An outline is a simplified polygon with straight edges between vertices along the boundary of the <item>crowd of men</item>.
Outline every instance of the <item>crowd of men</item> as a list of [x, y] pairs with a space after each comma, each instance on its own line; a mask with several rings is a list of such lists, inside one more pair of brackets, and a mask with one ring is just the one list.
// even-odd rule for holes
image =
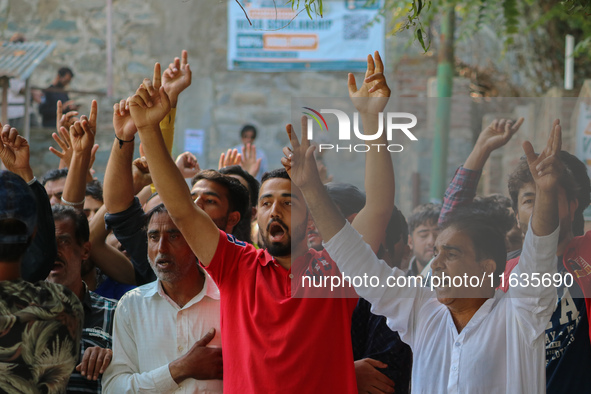
[[[588, 318], [591, 308], [591, 233], [584, 234], [583, 210], [590, 204], [591, 185], [584, 163], [561, 149], [561, 123], [555, 120], [546, 143], [523, 143], [524, 155], [508, 179], [509, 196], [475, 196], [480, 175], [492, 152], [508, 143], [525, 120], [495, 120], [481, 132], [474, 148], [451, 181], [442, 205], [419, 205], [407, 218], [394, 206], [395, 186], [391, 154], [385, 150], [366, 152], [364, 192], [350, 184], [326, 182], [307, 136], [307, 119], [303, 116], [300, 127], [286, 126], [291, 145], [283, 149], [284, 157], [274, 165], [253, 145], [258, 131], [250, 124], [240, 130], [241, 144], [222, 153], [218, 170], [202, 169], [189, 151], [174, 159], [170, 157], [179, 95], [192, 84], [186, 50], [163, 71], [157, 62], [152, 77], [144, 79], [136, 92], [113, 106], [114, 137], [103, 184], [92, 177], [98, 107], [94, 100], [88, 115], [79, 116], [70, 103], [55, 99], [51, 111], [60, 164], [39, 182], [31, 170], [28, 143], [12, 125], [3, 125], [0, 135], [0, 158], [7, 170], [0, 173], [0, 392], [145, 393], [411, 393], [591, 393], [591, 344]], [[369, 55], [362, 85], [349, 73], [347, 84], [352, 101], [359, 113], [364, 134], [377, 135], [390, 93], [379, 52]], [[405, 286], [391, 286], [391, 279], [421, 278]], [[70, 71], [53, 81], [63, 88], [74, 74]], [[369, 286], [350, 278], [377, 277], [378, 284]], [[134, 159], [136, 135], [141, 142], [142, 157]], [[476, 286], [454, 278], [483, 278]], [[535, 285], [534, 278], [551, 277], [553, 282]], [[338, 286], [305, 286], [309, 283], [334, 284], [339, 279]], [[374, 142], [388, 144], [385, 132]]]

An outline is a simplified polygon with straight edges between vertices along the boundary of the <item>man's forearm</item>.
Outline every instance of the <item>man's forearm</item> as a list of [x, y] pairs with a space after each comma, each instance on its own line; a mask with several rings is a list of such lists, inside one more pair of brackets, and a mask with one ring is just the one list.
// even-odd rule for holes
[[159, 127], [149, 127], [139, 130], [148, 162], [153, 181], [172, 218], [180, 218], [186, 213], [186, 209], [192, 202], [189, 190], [186, 183], [175, 164], [167, 149]]
[[[385, 148], [388, 143], [387, 134], [383, 132], [375, 142], [376, 145], [382, 145], [381, 149], [371, 149], [366, 155], [365, 176], [366, 203], [353, 222], [354, 227], [363, 236], [365, 241], [370, 245], [373, 251], [377, 252], [380, 246], [394, 206], [395, 187], [392, 160], [389, 151]], [[368, 135], [375, 134], [379, 127], [380, 115], [366, 113], [361, 115], [364, 131]]]
[[76, 204], [85, 200], [86, 184], [86, 175], [90, 161], [90, 152], [78, 152], [74, 151], [66, 179], [62, 199], [68, 202], [75, 204], [74, 208], [82, 210], [83, 208], [83, 204]]
[[345, 220], [331, 199], [319, 178], [301, 190], [303, 194], [313, 218], [316, 226], [324, 240], [328, 241], [337, 233], [341, 230], [345, 223]]
[[134, 142], [125, 142], [121, 146], [119, 140], [115, 139], [112, 147], [111, 154], [108, 161], [104, 179], [104, 202], [108, 213], [116, 213], [121, 212], [130, 207], [134, 200], [132, 168], [131, 168], [134, 150]]
[[545, 236], [551, 234], [559, 225], [558, 202], [558, 192], [556, 188], [550, 191], [545, 191], [543, 192], [536, 188], [536, 198], [533, 211], [531, 224], [533, 233], [538, 236]]
[[484, 148], [478, 145], [477, 143], [466, 160], [463, 166], [464, 168], [475, 171], [480, 171], [483, 169], [486, 162], [490, 156], [490, 152]]

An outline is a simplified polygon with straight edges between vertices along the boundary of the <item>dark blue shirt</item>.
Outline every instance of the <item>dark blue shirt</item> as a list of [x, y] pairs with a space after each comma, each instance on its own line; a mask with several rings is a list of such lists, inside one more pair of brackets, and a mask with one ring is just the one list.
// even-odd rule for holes
[[397, 332], [393, 332], [387, 325], [385, 317], [376, 315], [371, 312], [371, 304], [364, 299], [360, 298], [352, 316], [351, 332], [354, 361], [369, 358], [388, 364], [388, 368], [378, 370], [395, 382], [395, 390], [397, 394], [409, 392], [412, 362], [412, 352], [409, 346], [401, 340]]
[[137, 197], [136, 196], [131, 206], [124, 211], [105, 215], [105, 222], [108, 229], [112, 229], [116, 237], [127, 253], [134, 267], [137, 286], [152, 282], [157, 279], [151, 267], [147, 257], [147, 236], [145, 222], [145, 214]]

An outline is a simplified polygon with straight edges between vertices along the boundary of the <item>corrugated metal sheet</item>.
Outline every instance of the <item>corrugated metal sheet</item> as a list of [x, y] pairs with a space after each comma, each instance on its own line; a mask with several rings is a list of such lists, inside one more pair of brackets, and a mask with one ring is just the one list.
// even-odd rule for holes
[[4, 42], [0, 47], [0, 77], [18, 78], [22, 80], [26, 80], [32, 74], [34, 70], [41, 62], [45, 58], [52, 52], [56, 45], [55, 41], [31, 42], [17, 43]]

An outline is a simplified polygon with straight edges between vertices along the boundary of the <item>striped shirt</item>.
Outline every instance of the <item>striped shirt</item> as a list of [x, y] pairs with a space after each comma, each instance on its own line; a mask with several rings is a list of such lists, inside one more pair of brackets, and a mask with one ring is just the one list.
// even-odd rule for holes
[[[117, 304], [115, 300], [108, 299], [88, 290], [85, 284], [85, 296], [83, 301], [84, 315], [84, 321], [80, 351], [80, 358], [77, 363], [80, 363], [86, 349], [91, 347], [112, 348], [112, 339], [114, 315]], [[102, 393], [102, 387], [101, 382], [102, 376], [97, 380], [89, 380], [83, 376], [78, 371], [74, 370], [70, 378], [67, 388], [67, 393]]]

